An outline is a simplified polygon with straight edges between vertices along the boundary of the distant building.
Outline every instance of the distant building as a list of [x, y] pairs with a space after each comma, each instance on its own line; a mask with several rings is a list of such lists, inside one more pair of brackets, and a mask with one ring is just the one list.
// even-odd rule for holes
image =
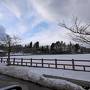
[[7, 53], [3, 50], [0, 50], [0, 56], [5, 56], [6, 54]]

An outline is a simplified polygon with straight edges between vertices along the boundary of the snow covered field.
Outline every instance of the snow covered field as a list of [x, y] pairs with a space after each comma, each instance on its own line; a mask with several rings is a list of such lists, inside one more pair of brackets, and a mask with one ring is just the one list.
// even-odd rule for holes
[[41, 58], [48, 59], [64, 59], [69, 60], [73, 59], [78, 60], [90, 60], [90, 54], [60, 54], [62, 55], [58, 54], [60, 55], [34, 55], [20, 56], [10, 56], [13, 58], [30, 58], [28, 59], [32, 58], [37, 59], [43, 59]]

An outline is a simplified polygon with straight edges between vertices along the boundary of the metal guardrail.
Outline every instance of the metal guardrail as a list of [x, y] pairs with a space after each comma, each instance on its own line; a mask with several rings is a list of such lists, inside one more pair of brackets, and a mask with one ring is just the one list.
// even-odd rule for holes
[[[44, 58], [40, 59], [34, 59], [30, 58], [32, 59], [20, 58], [10, 58], [10, 65], [23, 66], [33, 67], [46, 68], [62, 69], [67, 70], [72, 70], [81, 71], [90, 72], [90, 60], [77, 60], [71, 59], [73, 60], [68, 60], [54, 59], [42, 59]], [[2, 63], [3, 62], [7, 64], [7, 59], [9, 58], [0, 58], [0, 62]]]

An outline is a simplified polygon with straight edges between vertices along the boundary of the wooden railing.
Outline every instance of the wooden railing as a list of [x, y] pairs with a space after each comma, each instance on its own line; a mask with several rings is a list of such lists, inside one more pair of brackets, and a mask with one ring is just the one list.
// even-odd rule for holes
[[[77, 60], [71, 59], [73, 60], [67, 60], [53, 59], [42, 59], [44, 58], [40, 59], [34, 59], [30, 58], [32, 59], [20, 58], [10, 58], [10, 65], [23, 66], [33, 67], [46, 68], [62, 69], [67, 70], [72, 70], [83, 71], [90, 72], [90, 60]], [[7, 58], [0, 58], [0, 63], [6, 63], [7, 65]]]

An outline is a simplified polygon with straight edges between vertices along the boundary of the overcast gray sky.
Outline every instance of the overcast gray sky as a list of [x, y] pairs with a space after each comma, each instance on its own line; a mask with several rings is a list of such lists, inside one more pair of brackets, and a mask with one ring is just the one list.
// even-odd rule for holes
[[66, 42], [68, 42], [70, 41], [70, 37], [68, 35], [68, 31], [62, 28], [57, 25], [58, 23], [63, 21], [63, 20], [68, 23], [69, 23], [73, 16], [76, 17], [76, 16], [84, 23], [89, 23], [90, 21], [90, 0], [0, 0], [0, 25], [5, 27], [6, 29], [4, 32], [1, 28], [0, 30], [0, 34], [4, 33], [5, 32], [11, 35], [16, 35], [20, 37], [22, 39], [23, 43], [27, 43], [31, 41], [40, 41], [41, 44], [49, 44], [53, 42], [58, 40], [62, 40]]

